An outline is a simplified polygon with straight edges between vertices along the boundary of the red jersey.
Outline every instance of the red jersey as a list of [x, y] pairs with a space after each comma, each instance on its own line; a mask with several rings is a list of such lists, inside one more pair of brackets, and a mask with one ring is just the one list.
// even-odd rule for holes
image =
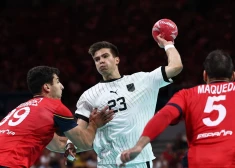
[[222, 82], [220, 83], [216, 83], [204, 85], [200, 85], [196, 87], [189, 89], [185, 89], [180, 91], [174, 95], [168, 104], [177, 107], [178, 111], [182, 113], [182, 115], [185, 120], [185, 125], [186, 129], [189, 148], [188, 153], [188, 164], [189, 168], [235, 168], [235, 113], [234, 109], [235, 101], [235, 83], [228, 83]]
[[[34, 164], [34, 163], [40, 155], [42, 151], [49, 143], [52, 139], [58, 126], [63, 132], [73, 128], [77, 125], [73, 120], [73, 116], [69, 109], [63, 105], [61, 101], [57, 99], [53, 99], [44, 97], [36, 97], [20, 105], [15, 109], [10, 112], [0, 123], [0, 165], [3, 166], [15, 168], [21, 167], [29, 167]], [[60, 120], [66, 121], [68, 123], [65, 129], [64, 123]]]

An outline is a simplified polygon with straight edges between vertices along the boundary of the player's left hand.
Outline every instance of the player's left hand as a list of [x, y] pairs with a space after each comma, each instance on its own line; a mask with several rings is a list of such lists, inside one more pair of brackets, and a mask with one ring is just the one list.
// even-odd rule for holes
[[68, 143], [65, 148], [66, 149], [64, 154], [65, 160], [65, 165], [67, 165], [68, 156], [70, 158], [72, 158], [75, 160], [68, 159], [71, 161], [77, 160], [76, 159], [76, 150], [75, 146], [71, 143]]

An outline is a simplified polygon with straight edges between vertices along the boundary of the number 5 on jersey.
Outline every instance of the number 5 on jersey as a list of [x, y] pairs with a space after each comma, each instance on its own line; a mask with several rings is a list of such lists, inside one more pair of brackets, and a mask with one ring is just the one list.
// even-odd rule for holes
[[212, 121], [211, 120], [209, 117], [203, 119], [203, 123], [208, 126], [216, 126], [220, 124], [224, 119], [226, 115], [226, 109], [222, 104], [216, 105], [214, 105], [214, 102], [218, 102], [222, 100], [225, 100], [226, 98], [226, 96], [225, 95], [221, 95], [219, 96], [210, 96], [208, 97], [204, 111], [204, 113], [210, 113], [214, 110], [217, 110], [219, 114], [218, 113], [218, 118], [216, 120]]
[[[0, 127], [1, 126], [6, 122], [8, 121], [8, 125], [11, 126], [15, 126], [21, 123], [28, 115], [30, 111], [30, 108], [29, 107], [26, 107], [22, 108], [16, 111], [16, 109], [12, 110], [0, 123]], [[10, 120], [9, 120], [11, 117], [12, 115], [12, 119]], [[22, 114], [19, 113], [21, 112]]]

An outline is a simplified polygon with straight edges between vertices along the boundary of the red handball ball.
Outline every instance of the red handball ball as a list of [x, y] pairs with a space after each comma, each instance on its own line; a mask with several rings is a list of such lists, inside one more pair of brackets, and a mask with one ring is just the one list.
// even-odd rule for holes
[[157, 37], [160, 33], [162, 35], [162, 39], [163, 38], [167, 41], [175, 41], [173, 40], [177, 37], [178, 33], [178, 29], [175, 23], [172, 21], [168, 19], [162, 19], [158, 21], [154, 24], [154, 25], [152, 29], [152, 35], [155, 41], [157, 42]]

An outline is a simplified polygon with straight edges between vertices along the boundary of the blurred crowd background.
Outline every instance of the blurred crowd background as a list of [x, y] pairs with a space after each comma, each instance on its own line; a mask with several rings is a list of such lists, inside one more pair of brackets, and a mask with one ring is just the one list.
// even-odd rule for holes
[[[121, 74], [130, 74], [140, 71], [150, 71], [162, 65], [167, 65], [167, 58], [164, 50], [160, 49], [152, 37], [151, 31], [152, 27], [157, 20], [164, 18], [172, 19], [178, 25], [179, 35], [175, 41], [175, 45], [180, 53], [184, 66], [183, 72], [175, 78], [175, 83], [160, 90], [156, 110], [161, 108], [177, 90], [203, 83], [202, 76], [203, 69], [202, 64], [205, 57], [211, 50], [222, 49], [230, 53], [234, 61], [234, 36], [235, 20], [234, 15], [235, 1], [229, 0], [166, 0], [162, 1], [154, 0], [0, 0], [0, 7], [0, 120], [17, 105], [31, 97], [27, 89], [26, 78], [27, 71], [34, 66], [41, 65], [55, 66], [61, 70], [60, 80], [65, 87], [62, 101], [74, 112], [77, 100], [84, 91], [98, 82], [102, 78], [97, 72], [91, 56], [87, 52], [90, 45], [98, 41], [108, 41], [116, 45], [119, 49], [121, 62], [119, 67]], [[156, 153], [155, 168], [178, 168], [181, 159], [187, 147], [184, 131], [181, 131], [173, 138], [158, 142], [163, 146]], [[58, 154], [45, 150], [34, 167], [45, 168], [65, 168], [63, 154]], [[78, 153], [76, 163], [68, 163], [67, 167], [80, 168], [96, 168], [96, 155], [93, 151]]]

